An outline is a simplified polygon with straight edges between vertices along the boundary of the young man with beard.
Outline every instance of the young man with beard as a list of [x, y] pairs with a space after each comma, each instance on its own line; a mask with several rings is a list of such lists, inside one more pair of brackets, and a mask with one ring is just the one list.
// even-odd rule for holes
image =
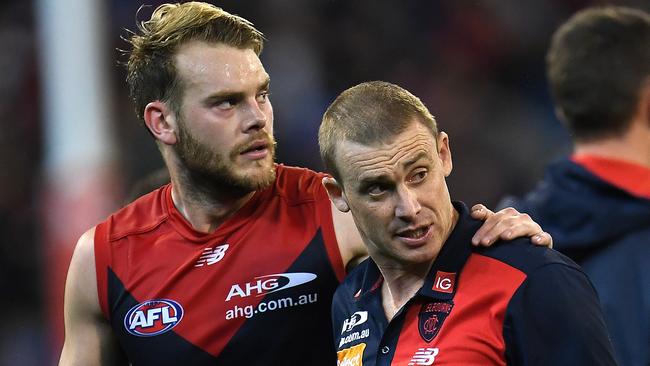
[[568, 129], [574, 142], [573, 154], [549, 166], [544, 178], [537, 187], [520, 200], [508, 199], [505, 203], [528, 212], [553, 234], [557, 250], [569, 256], [584, 268], [597, 289], [619, 364], [629, 366], [650, 366], [650, 238], [650, 14], [641, 10], [623, 7], [587, 8], [575, 14], [554, 33], [546, 60], [548, 77], [558, 116]]
[[451, 201], [446, 180], [453, 168], [448, 135], [438, 131], [434, 118], [418, 98], [398, 86], [383, 82], [368, 82], [348, 89], [337, 98], [325, 113], [319, 133], [321, 154], [331, 177], [323, 179], [331, 200], [342, 213], [350, 211], [371, 257], [351, 272], [335, 293], [332, 307], [334, 335], [339, 365], [616, 365], [596, 293], [587, 277], [574, 262], [551, 249], [531, 246], [524, 238], [488, 248], [472, 247], [471, 239], [481, 223], [471, 218], [464, 203]]
[[[334, 211], [321, 181], [326, 175], [274, 163], [273, 112], [268, 96], [269, 77], [259, 59], [264, 37], [247, 21], [203, 2], [161, 5], [130, 40], [133, 45], [128, 64], [128, 81], [137, 111], [157, 143], [170, 174], [171, 182], [126, 206], [84, 234], [78, 243], [70, 265], [65, 297], [65, 320], [66, 338], [60, 365], [105, 365], [114, 364], [155, 365], [329, 365], [335, 362], [329, 315], [332, 294], [350, 266], [367, 254], [350, 216]], [[500, 237], [532, 235], [549, 245], [550, 239], [535, 223], [511, 209], [490, 216], [475, 240], [490, 243]]]

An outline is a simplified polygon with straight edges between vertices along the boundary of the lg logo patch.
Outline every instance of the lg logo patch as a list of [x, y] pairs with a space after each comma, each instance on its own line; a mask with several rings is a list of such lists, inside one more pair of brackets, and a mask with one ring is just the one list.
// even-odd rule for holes
[[456, 273], [450, 273], [441, 271], [437, 271], [435, 276], [433, 285], [432, 289], [436, 291], [447, 293], [452, 293], [454, 288]]

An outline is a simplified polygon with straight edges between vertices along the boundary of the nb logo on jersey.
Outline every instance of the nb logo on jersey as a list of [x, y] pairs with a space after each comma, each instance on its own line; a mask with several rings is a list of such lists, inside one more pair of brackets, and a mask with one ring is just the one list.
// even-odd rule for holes
[[360, 312], [355, 312], [350, 318], [346, 319], [343, 323], [341, 334], [342, 334], [347, 331], [351, 331], [355, 326], [362, 324], [366, 322], [368, 318], [368, 314], [367, 311], [358, 311]]
[[167, 332], [177, 325], [181, 320], [183, 316], [183, 309], [181, 305], [175, 301], [166, 299], [157, 299], [143, 302], [132, 307], [125, 316], [124, 321], [125, 328], [130, 334], [143, 337], [148, 337], [158, 335]]
[[212, 265], [218, 262], [223, 259], [229, 246], [230, 245], [226, 244], [212, 248], [205, 248], [202, 254], [196, 262], [195, 267], [201, 267], [205, 265]]
[[408, 364], [408, 366], [421, 365], [431, 365], [434, 363], [435, 359], [439, 352], [439, 348], [419, 348], [415, 353]]

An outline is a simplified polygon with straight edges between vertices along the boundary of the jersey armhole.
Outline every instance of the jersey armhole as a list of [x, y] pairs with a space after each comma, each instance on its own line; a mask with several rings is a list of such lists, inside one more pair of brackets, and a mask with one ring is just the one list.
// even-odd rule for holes
[[325, 246], [328, 256], [335, 274], [339, 282], [342, 282], [345, 276], [345, 269], [339, 247], [334, 228], [334, 224], [332, 216], [332, 210], [330, 200], [325, 192], [325, 199], [323, 199], [316, 201], [317, 209], [317, 213], [320, 217], [319, 220]]
[[98, 297], [101, 310], [106, 319], [110, 321], [110, 315], [108, 303], [108, 274], [110, 259], [110, 255], [107, 228], [107, 223], [102, 223], [96, 226], [94, 241], [95, 265]]

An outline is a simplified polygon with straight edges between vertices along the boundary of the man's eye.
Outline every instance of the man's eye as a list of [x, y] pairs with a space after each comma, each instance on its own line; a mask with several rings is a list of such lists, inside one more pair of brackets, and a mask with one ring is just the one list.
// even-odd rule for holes
[[426, 170], [422, 170], [417, 172], [411, 176], [410, 181], [412, 183], [417, 183], [421, 182], [426, 178], [428, 173]]
[[215, 107], [221, 109], [230, 109], [234, 107], [236, 103], [234, 100], [230, 99], [228, 99], [224, 100], [216, 101], [214, 104]]
[[366, 191], [371, 196], [378, 196], [382, 194], [386, 191], [386, 188], [380, 185], [373, 185], [369, 187], [368, 187]]
[[257, 95], [257, 99], [256, 97], [258, 103], [263, 103], [267, 102], [270, 94], [270, 92], [266, 91], [264, 91]]

